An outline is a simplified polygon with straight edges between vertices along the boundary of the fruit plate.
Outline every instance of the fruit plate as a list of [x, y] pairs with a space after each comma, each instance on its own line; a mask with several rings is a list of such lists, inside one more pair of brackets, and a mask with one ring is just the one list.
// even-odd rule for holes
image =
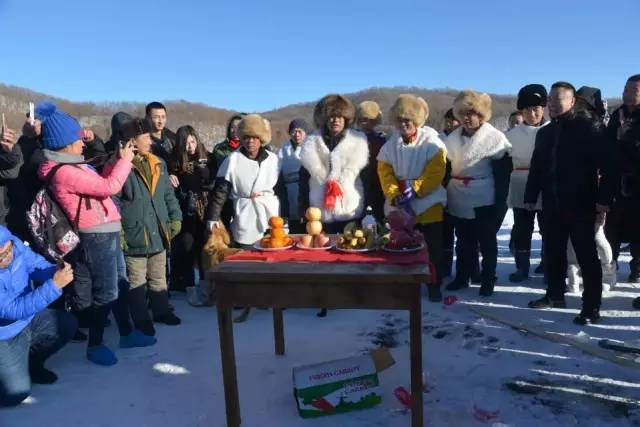
[[265, 248], [261, 246], [259, 241], [253, 245], [253, 248], [259, 251], [270, 252], [276, 252], [286, 250], [291, 248], [295, 245], [292, 244], [287, 246], [276, 248]]
[[386, 246], [388, 245], [384, 245], [382, 249], [387, 252], [392, 253], [413, 253], [418, 252], [425, 248], [425, 244], [424, 243], [419, 246], [414, 248], [398, 249], [393, 249]]
[[378, 249], [373, 248], [353, 249], [341, 248], [336, 245], [335, 249], [338, 251], [348, 253], [362, 253], [373, 252], [377, 250]]
[[297, 242], [296, 245], [297, 248], [302, 250], [317, 251], [325, 251], [331, 249], [335, 246], [334, 242], [330, 241], [328, 244], [322, 247], [318, 248], [314, 247], [310, 247], [304, 246], [301, 242]]

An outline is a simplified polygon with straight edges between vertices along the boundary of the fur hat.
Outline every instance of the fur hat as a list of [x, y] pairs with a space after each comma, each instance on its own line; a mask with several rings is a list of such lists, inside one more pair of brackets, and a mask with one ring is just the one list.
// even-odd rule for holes
[[259, 138], [263, 145], [268, 144], [271, 140], [271, 127], [269, 122], [258, 114], [250, 114], [243, 117], [239, 125], [238, 133], [241, 139], [245, 136], [251, 136]]
[[356, 121], [362, 118], [368, 119], [374, 121], [378, 124], [382, 121], [382, 113], [380, 108], [378, 104], [374, 101], [364, 101], [358, 105], [356, 113]]
[[355, 113], [355, 109], [352, 103], [344, 96], [337, 94], [332, 94], [324, 97], [317, 103], [314, 109], [314, 121], [317, 128], [320, 129], [324, 128], [330, 117], [343, 117], [345, 120], [345, 128], [348, 128], [354, 119]]
[[464, 113], [472, 110], [482, 117], [482, 121], [485, 122], [489, 121], [492, 115], [492, 101], [490, 96], [485, 93], [479, 93], [469, 89], [465, 89], [457, 95], [454, 101], [454, 114], [458, 120], [462, 120]]
[[397, 99], [391, 109], [391, 117], [393, 122], [395, 123], [402, 119], [406, 119], [411, 120], [416, 127], [422, 127], [426, 121], [429, 115], [429, 107], [427, 103], [423, 98], [410, 94], [401, 94]]
[[520, 110], [531, 107], [541, 106], [544, 107], [547, 105], [547, 99], [548, 95], [546, 90], [544, 86], [539, 84], [530, 84], [521, 88], [518, 93], [517, 104], [517, 109]]

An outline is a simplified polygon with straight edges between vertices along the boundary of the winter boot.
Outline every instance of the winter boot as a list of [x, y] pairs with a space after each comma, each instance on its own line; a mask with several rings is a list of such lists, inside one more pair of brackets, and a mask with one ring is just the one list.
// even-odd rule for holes
[[461, 290], [469, 287], [469, 279], [463, 279], [456, 276], [456, 278], [446, 286], [446, 290], [453, 291]]
[[530, 262], [530, 251], [520, 250], [516, 250], [514, 256], [516, 264], [517, 271], [509, 275], [509, 279], [511, 282], [518, 283], [526, 280], [529, 278]]
[[495, 284], [497, 280], [498, 279], [494, 277], [494, 278], [488, 280], [484, 279], [482, 283], [479, 290], [479, 295], [484, 297], [488, 297], [492, 295], [493, 295]]
[[439, 284], [427, 284], [426, 287], [427, 287], [428, 297], [431, 302], [441, 302], [442, 300], [442, 295], [441, 291], [440, 286]]
[[155, 336], [155, 329], [147, 307], [146, 290], [147, 285], [142, 285], [140, 286], [131, 288], [128, 293], [128, 299], [129, 307], [134, 326], [134, 328], [138, 330], [143, 334], [147, 336]]
[[118, 361], [115, 355], [108, 347], [103, 344], [98, 344], [100, 345], [88, 347], [86, 355], [88, 360], [96, 364], [104, 366], [110, 366], [115, 365]]
[[547, 296], [545, 296], [539, 299], [528, 302], [528, 307], [537, 309], [546, 308], [566, 308], [566, 303], [564, 299], [558, 300], [553, 300]]
[[630, 283], [640, 283], [640, 261], [637, 260], [633, 258], [629, 264], [630, 268], [630, 273], [627, 281]]
[[134, 329], [129, 335], [120, 337], [120, 348], [128, 348], [147, 347], [156, 344], [157, 340], [155, 337], [145, 335], [138, 330]]
[[150, 289], [149, 293], [151, 309], [153, 314], [153, 319], [155, 322], [173, 326], [181, 324], [181, 319], [176, 316], [171, 310], [169, 306], [168, 295], [168, 291], [151, 291]]
[[598, 309], [587, 310], [583, 309], [578, 316], [574, 318], [573, 322], [578, 325], [584, 325], [597, 323], [600, 319], [600, 314]]
[[56, 382], [58, 378], [56, 374], [49, 370], [44, 367], [42, 362], [34, 362], [30, 360], [29, 363], [29, 372], [30, 378], [32, 383], [45, 385], [52, 384]]

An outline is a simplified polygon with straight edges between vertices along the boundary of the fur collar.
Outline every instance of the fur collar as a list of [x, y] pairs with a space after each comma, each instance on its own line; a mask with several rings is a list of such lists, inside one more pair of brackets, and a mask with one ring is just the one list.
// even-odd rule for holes
[[349, 129], [343, 138], [332, 151], [329, 151], [319, 131], [317, 131], [308, 136], [302, 145], [300, 153], [300, 159], [301, 163], [309, 173], [311, 177], [321, 183], [330, 180], [335, 180], [340, 181], [343, 171], [348, 169], [354, 170], [358, 173], [368, 164], [368, 145], [365, 133]]
[[487, 158], [498, 158], [502, 154], [508, 153], [511, 149], [511, 145], [504, 134], [488, 123], [484, 123], [469, 140], [465, 143], [462, 133], [463, 127], [461, 126], [452, 132], [447, 138], [447, 146], [448, 150], [451, 154], [452, 160], [457, 160], [468, 166], [472, 166], [476, 163]]

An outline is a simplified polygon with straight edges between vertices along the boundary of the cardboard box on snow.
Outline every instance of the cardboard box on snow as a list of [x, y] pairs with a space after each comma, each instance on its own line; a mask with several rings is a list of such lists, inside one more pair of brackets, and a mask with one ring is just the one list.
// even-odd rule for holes
[[382, 398], [379, 386], [378, 372], [386, 369], [395, 363], [387, 348], [374, 349], [369, 355], [352, 357], [310, 365], [297, 367], [293, 369], [294, 394], [300, 415], [304, 418], [310, 418], [346, 412], [371, 407], [380, 403]]

